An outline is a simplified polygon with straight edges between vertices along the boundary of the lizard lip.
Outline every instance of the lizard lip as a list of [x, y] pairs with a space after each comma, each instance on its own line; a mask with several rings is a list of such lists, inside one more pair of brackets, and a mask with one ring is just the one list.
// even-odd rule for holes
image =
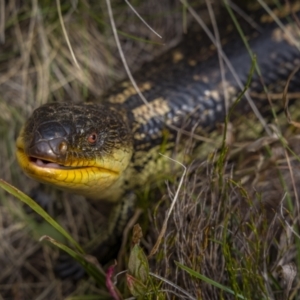
[[66, 169], [64, 170], [73, 169], [85, 168], [83, 167], [78, 167], [66, 166], [59, 164], [58, 163], [43, 159], [30, 156], [29, 159], [29, 161], [33, 164], [34, 164], [38, 167], [44, 168], [61, 169]]

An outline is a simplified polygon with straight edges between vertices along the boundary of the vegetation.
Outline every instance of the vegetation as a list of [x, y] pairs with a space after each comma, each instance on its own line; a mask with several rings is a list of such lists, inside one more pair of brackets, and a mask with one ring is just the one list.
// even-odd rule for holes
[[[169, 178], [168, 184], [160, 183], [157, 191], [147, 187], [141, 193], [141, 198], [152, 203], [139, 221], [143, 228], [144, 238], [136, 227], [134, 245], [118, 262], [118, 266], [108, 261], [109, 268], [106, 274], [86, 261], [80, 246], [67, 250], [88, 267], [90, 277], [78, 282], [67, 279], [61, 280], [55, 277], [54, 268], [59, 248], [64, 248], [70, 238], [67, 233], [62, 235], [48, 223], [27, 210], [16, 197], [26, 202], [36, 211], [36, 207], [27, 196], [1, 181], [0, 198], [0, 299], [109, 299], [118, 295], [114, 287], [114, 272], [127, 269], [127, 273], [118, 275], [117, 289], [124, 298], [132, 296], [143, 299], [299, 299], [299, 276], [296, 271], [300, 268], [299, 217], [299, 129], [288, 124], [285, 114], [280, 112], [268, 120], [269, 134], [254, 116], [235, 116], [234, 110], [226, 124], [226, 130], [217, 130], [204, 137], [195, 137], [186, 143], [185, 172]], [[126, 75], [118, 54], [110, 25], [110, 18], [104, 1], [56, 2], [44, 0], [39, 2], [13, 1], [0, 3], [0, 177], [27, 194], [56, 201], [47, 201], [48, 210], [80, 245], [86, 245], [90, 239], [96, 239], [105, 217], [91, 204], [79, 197], [55, 191], [49, 187], [41, 187], [21, 174], [14, 157], [15, 139], [22, 125], [34, 108], [48, 101], [61, 100], [78, 102], [90, 98], [98, 98], [106, 89]], [[113, 1], [112, 5], [116, 25], [126, 59], [132, 71], [166, 50], [179, 40], [182, 32], [192, 18], [187, 12], [187, 8], [169, 1], [134, 1], [133, 5], [156, 32], [165, 37], [162, 42], [154, 32], [142, 26], [140, 20], [125, 2]], [[167, 223], [166, 231], [159, 242], [156, 253], [149, 257], [166, 219], [166, 211], [174, 205]], [[297, 121], [299, 108], [295, 102], [290, 108], [292, 119]], [[282, 111], [281, 103], [269, 104], [275, 113]], [[194, 150], [198, 138], [207, 139]], [[67, 40], [77, 61], [73, 59]], [[203, 16], [208, 15], [205, 7]], [[201, 17], [202, 10], [196, 10]], [[219, 8], [214, 7], [216, 15]]]

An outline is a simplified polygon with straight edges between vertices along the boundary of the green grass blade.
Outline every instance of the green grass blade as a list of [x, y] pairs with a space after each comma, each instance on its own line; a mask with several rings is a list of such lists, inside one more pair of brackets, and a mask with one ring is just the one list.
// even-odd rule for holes
[[64, 228], [59, 225], [54, 219], [45, 212], [43, 208], [38, 205], [35, 201], [25, 194], [13, 186], [1, 179], [0, 180], [0, 187], [7, 191], [9, 193], [17, 198], [21, 201], [28, 205], [28, 206], [42, 217], [51, 225], [65, 237], [70, 243], [74, 245], [74, 246], [80, 253], [84, 254], [84, 250], [81, 247]]
[[109, 296], [106, 297], [102, 295], [81, 295], [79, 296], [71, 296], [65, 299], [66, 300], [111, 300], [111, 297]]
[[48, 236], [43, 236], [39, 241], [46, 240], [60, 249], [67, 253], [79, 263], [80, 263], [85, 270], [88, 274], [90, 276], [95, 279], [96, 282], [101, 285], [105, 285], [105, 273], [92, 262], [89, 261], [84, 255], [80, 254], [79, 254], [70, 248], [63, 244]]
[[236, 294], [234, 291], [227, 287], [201, 274], [175, 261], [176, 265], [183, 270], [190, 274], [190, 275], [195, 277], [206, 282], [207, 283], [216, 287], [224, 291], [234, 295], [239, 298], [241, 299], [245, 299], [246, 300], [247, 298], [240, 294]]

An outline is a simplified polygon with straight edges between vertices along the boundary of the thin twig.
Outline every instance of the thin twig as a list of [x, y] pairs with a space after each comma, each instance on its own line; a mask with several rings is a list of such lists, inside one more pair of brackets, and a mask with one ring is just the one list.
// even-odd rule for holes
[[72, 48], [67, 32], [65, 27], [62, 15], [61, 8], [60, 0], [56, 0], [58, 13], [60, 22], [62, 27], [63, 33], [65, 37], [67, 44], [71, 54], [71, 56], [75, 64], [78, 69], [81, 69], [79, 65], [75, 55]]
[[0, 0], [0, 43], [3, 44], [5, 43], [5, 2], [4, 0]]
[[154, 255], [157, 251], [161, 242], [162, 239], [165, 234], [167, 228], [167, 224], [171, 214], [173, 210], [178, 198], [179, 192], [181, 189], [186, 173], [187, 168], [181, 163], [167, 156], [160, 153], [162, 156], [178, 164], [183, 167], [184, 171], [181, 177], [177, 190], [169, 210], [167, 215], [162, 226], [162, 228], [156, 242], [151, 251], [148, 257], [150, 257]]
[[123, 232], [122, 241], [122, 242], [118, 255], [117, 261], [119, 262], [118, 265], [118, 270], [122, 269], [122, 267], [120, 263], [121, 262], [121, 258], [124, 257], [125, 250], [128, 238], [129, 232], [133, 227], [136, 223], [139, 218], [143, 212], [143, 210], [141, 209], [137, 209], [132, 217], [128, 222]]
[[[217, 44], [216, 40], [206, 24], [204, 22], [199, 16], [195, 10], [190, 6], [186, 0], [180, 0], [180, 2], [186, 5], [188, 10], [195, 19], [200, 25], [209, 38], [213, 43], [215, 45]], [[267, 124], [260, 112], [251, 98], [248, 92], [246, 92], [245, 96], [250, 106], [258, 119], [264, 128], [267, 133], [267, 134], [271, 135], [271, 133], [267, 126]], [[227, 66], [229, 70], [232, 74], [237, 83], [241, 90], [243, 89], [243, 84], [240, 79], [238, 75], [232, 65], [230, 61], [224, 52], [225, 51], [221, 51], [220, 53]]]
[[187, 292], [183, 289], [177, 285], [173, 283], [167, 279], [160, 276], [151, 272], [149, 274], [154, 277], [168, 284], [176, 289], [188, 297], [192, 300], [196, 300], [197, 298], [194, 297]]
[[287, 193], [285, 193], [281, 201], [280, 209], [280, 213], [283, 220], [287, 226], [295, 236], [299, 239], [300, 239], [300, 235], [296, 232], [288, 222], [284, 216], [283, 213], [283, 202], [287, 195]]
[[273, 19], [277, 24], [293, 43], [297, 48], [299, 51], [300, 49], [299, 41], [287, 30], [285, 26], [278, 17], [269, 7], [264, 0], [257, 0], [266, 11]]
[[210, 0], [206, 0], [206, 3], [210, 17], [211, 22], [213, 27], [216, 43], [216, 45], [218, 57], [220, 68], [221, 79], [224, 96], [224, 103], [226, 114], [228, 113], [229, 105], [230, 107], [228, 90], [226, 87], [226, 81], [224, 63], [221, 53], [222, 51], [222, 47], [221, 43], [220, 36], [216, 20], [214, 11], [213, 10], [212, 5]]
[[152, 109], [148, 102], [144, 96], [141, 92], [134, 79], [132, 75], [128, 65], [124, 54], [122, 49], [120, 41], [118, 35], [116, 27], [114, 20], [112, 9], [111, 5], [110, 0], [106, 0], [107, 7], [113, 33], [116, 43], [122, 62], [126, 71], [127, 75], [129, 78], [137, 93], [144, 103], [149, 109]]
[[128, 0], [125, 0], [125, 1], [127, 4], [131, 9], [144, 24], [156, 35], [160, 38], [162, 38], [162, 36], [157, 33], [148, 23], [144, 20], [136, 10], [131, 4]]
[[297, 183], [296, 184], [295, 179], [293, 169], [291, 165], [290, 159], [288, 153], [286, 149], [284, 149], [284, 151], [286, 159], [288, 166], [289, 171], [292, 185], [293, 187], [295, 198], [295, 203], [297, 208], [297, 212], [299, 216], [300, 215], [299, 206], [299, 201], [297, 189], [296, 187]]

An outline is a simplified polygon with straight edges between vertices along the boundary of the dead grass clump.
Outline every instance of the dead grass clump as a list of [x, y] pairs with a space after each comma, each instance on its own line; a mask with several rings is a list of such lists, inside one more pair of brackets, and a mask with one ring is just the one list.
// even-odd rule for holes
[[[299, 264], [299, 238], [298, 234], [299, 222], [299, 167], [299, 159], [295, 153], [299, 153], [300, 144], [297, 132], [289, 133], [289, 127], [286, 132], [287, 139], [283, 145], [278, 138], [271, 140], [268, 136], [264, 137], [260, 135], [261, 143], [258, 143], [259, 136], [254, 142], [249, 142], [236, 140], [230, 147], [223, 170], [217, 168], [221, 153], [212, 151], [205, 162], [194, 161], [190, 164], [184, 186], [176, 203], [173, 218], [169, 220], [167, 233], [160, 248], [160, 252], [152, 263], [156, 273], [182, 288], [197, 299], [234, 299], [231, 293], [213, 285], [210, 281], [229, 287], [238, 299], [283, 299], [292, 298], [300, 292], [295, 278]], [[161, 227], [166, 214], [163, 209], [158, 209], [155, 218], [156, 229], [153, 229], [153, 236]], [[175, 261], [206, 277], [211, 281], [200, 279], [181, 269]], [[173, 199], [178, 183], [173, 183], [169, 189], [169, 199]], [[172, 290], [171, 295], [178, 292], [177, 288], [165, 282], [162, 289]], [[206, 147], [201, 145], [199, 152]], [[257, 148], [253, 152], [254, 143]], [[235, 136], [239, 135], [238, 128]], [[166, 198], [162, 203], [168, 202]]]

